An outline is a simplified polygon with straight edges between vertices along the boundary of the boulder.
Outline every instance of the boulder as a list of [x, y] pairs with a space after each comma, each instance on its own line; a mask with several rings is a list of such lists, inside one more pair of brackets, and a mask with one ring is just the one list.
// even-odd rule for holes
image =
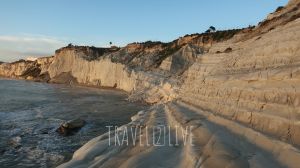
[[62, 123], [58, 129], [56, 131], [62, 135], [66, 136], [71, 135], [74, 133], [75, 133], [81, 128], [85, 125], [86, 122], [84, 120], [80, 119], [75, 119], [73, 120], [72, 120]]

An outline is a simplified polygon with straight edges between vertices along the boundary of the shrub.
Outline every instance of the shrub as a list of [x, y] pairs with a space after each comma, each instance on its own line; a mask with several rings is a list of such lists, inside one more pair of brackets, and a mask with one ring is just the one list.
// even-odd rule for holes
[[279, 6], [276, 10], [275, 12], [278, 12], [282, 10], [283, 9], [285, 8], [283, 6]]

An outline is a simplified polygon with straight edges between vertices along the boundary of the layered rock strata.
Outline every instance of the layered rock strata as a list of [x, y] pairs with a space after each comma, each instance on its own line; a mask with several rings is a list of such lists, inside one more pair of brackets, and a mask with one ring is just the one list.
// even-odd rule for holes
[[[140, 112], [132, 118], [132, 122], [118, 129], [132, 132], [131, 128], [140, 128], [138, 135], [157, 135], [159, 131], [148, 133], [146, 128], [162, 125], [170, 128], [162, 134], [168, 136], [171, 143], [182, 142], [193, 139], [194, 144], [164, 146], [146, 145], [134, 145], [132, 140], [126, 145], [108, 145], [116, 141], [116, 135], [111, 132], [95, 138], [76, 151], [71, 161], [64, 164], [59, 167], [190, 167], [209, 167], [213, 168], [226, 167], [299, 167], [300, 163], [300, 42], [300, 0], [291, 0], [287, 6], [279, 8], [258, 25], [240, 30], [220, 31], [215, 33], [193, 34], [182, 37], [169, 43], [153, 42], [133, 43], [121, 48], [114, 47], [109, 49], [102, 48], [70, 46], [57, 50], [54, 57], [44, 58], [29, 62], [21, 61], [9, 64], [4, 62], [0, 66], [0, 75], [5, 76], [32, 79], [36, 79], [47, 74], [49, 82], [76, 84], [101, 87], [111, 87], [124, 90], [130, 93], [129, 100], [143, 100], [153, 105], [147, 110]], [[190, 127], [192, 132], [174, 137], [177, 127]], [[144, 136], [140, 141], [146, 140]]]

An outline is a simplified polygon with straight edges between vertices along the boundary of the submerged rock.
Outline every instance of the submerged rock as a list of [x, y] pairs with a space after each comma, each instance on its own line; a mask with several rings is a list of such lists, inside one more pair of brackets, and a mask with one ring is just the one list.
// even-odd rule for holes
[[42, 128], [36, 131], [35, 133], [40, 134], [49, 134], [49, 131], [50, 133], [53, 128], [51, 127], [45, 127], [43, 128]]
[[71, 135], [76, 132], [82, 127], [84, 126], [86, 122], [84, 120], [80, 119], [76, 119], [72, 120], [62, 123], [58, 129], [56, 131], [62, 135], [66, 136]]
[[22, 138], [19, 136], [15, 137], [12, 137], [14, 138], [10, 139], [9, 143], [13, 148], [17, 148], [21, 147], [21, 144]]

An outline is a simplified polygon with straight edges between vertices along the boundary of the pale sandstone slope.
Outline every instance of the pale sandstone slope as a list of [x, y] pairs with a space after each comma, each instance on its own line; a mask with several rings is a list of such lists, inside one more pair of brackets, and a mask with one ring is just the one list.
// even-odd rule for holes
[[[188, 135], [188, 140], [194, 135], [195, 146], [185, 145], [174, 147], [133, 146], [108, 146], [108, 133], [92, 140], [77, 151], [70, 162], [59, 167], [207, 167], [211, 168], [226, 167], [300, 167], [300, 153], [299, 149], [300, 141], [300, 124], [299, 120], [300, 102], [300, 20], [294, 17], [299, 13], [299, 1], [291, 1], [287, 7], [270, 17], [259, 26], [236, 36], [228, 41], [212, 44], [207, 53], [201, 53], [189, 56], [196, 61], [183, 75], [183, 84], [179, 91], [177, 100], [152, 106], [152, 108], [133, 117], [133, 121], [124, 127], [141, 127], [159, 125], [170, 125], [173, 131], [176, 126], [194, 126], [193, 133]], [[171, 71], [173, 59], [177, 57], [173, 55], [162, 62], [160, 67], [164, 70]], [[276, 14], [279, 18], [272, 20]], [[146, 130], [142, 129], [144, 135]]]
[[[256, 37], [241, 43], [231, 43], [230, 41], [216, 45], [211, 48], [209, 53], [202, 56], [197, 61], [187, 72], [187, 78], [180, 92], [180, 96], [183, 101], [202, 107], [230, 119], [238, 121], [255, 129], [277, 137], [283, 140], [296, 145], [300, 144], [299, 134], [300, 100], [300, 56], [300, 20], [296, 20], [281, 27], [279, 27], [263, 35], [259, 39]], [[228, 53], [215, 54], [219, 50], [223, 50], [227, 47], [232, 47], [233, 51]]]
[[[300, 55], [300, 0], [291, 0], [287, 6], [271, 14], [257, 26], [239, 30], [222, 31], [214, 33], [195, 34], [182, 37], [169, 43], [153, 42], [133, 43], [121, 48], [103, 48], [70, 46], [57, 50], [54, 57], [39, 59], [33, 62], [26, 62], [22, 61], [10, 64], [5, 63], [0, 65], [0, 75], [4, 76], [31, 79], [41, 79], [52, 82], [93, 86], [100, 87], [113, 87], [130, 92], [129, 100], [143, 100], [153, 105], [148, 110], [141, 112], [132, 117], [132, 122], [124, 126], [129, 128], [134, 127], [141, 128], [143, 136], [147, 133], [145, 127], [160, 125], [170, 126], [171, 130], [164, 133], [173, 132], [177, 126], [193, 126], [192, 134], [187, 135], [189, 140], [193, 139], [195, 145], [166, 146], [162, 147], [133, 145], [131, 141], [129, 146], [109, 146], [108, 133], [93, 139], [75, 152], [72, 160], [58, 167], [172, 167], [205, 167], [212, 168], [225, 167], [229, 168], [238, 167], [299, 167], [300, 163]], [[184, 142], [183, 137], [179, 135], [179, 141]], [[173, 135], [169, 141], [175, 142]]]

